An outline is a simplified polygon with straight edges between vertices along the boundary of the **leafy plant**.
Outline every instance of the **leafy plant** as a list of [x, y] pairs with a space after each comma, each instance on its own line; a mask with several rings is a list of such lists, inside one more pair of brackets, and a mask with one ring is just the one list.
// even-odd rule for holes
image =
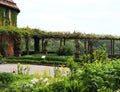
[[108, 55], [105, 49], [106, 48], [100, 48], [102, 49], [98, 49], [93, 52], [93, 59], [94, 57], [93, 61], [97, 61], [96, 60], [100, 62], [100, 61], [103, 62], [108, 61]]
[[73, 55], [73, 51], [71, 47], [67, 46], [63, 46], [59, 47], [59, 48], [56, 53], [58, 53], [56, 54], [62, 56], [65, 55], [66, 56]]
[[0, 80], [3, 84], [7, 84], [14, 81], [16, 78], [12, 73], [7, 73], [3, 72], [5, 73], [0, 73]]
[[64, 81], [61, 81], [51, 84], [48, 86], [50, 89], [51, 90], [54, 92], [65, 92], [65, 85]]
[[88, 63], [93, 62], [98, 62], [96, 61], [101, 62], [107, 62], [108, 60], [108, 55], [105, 48], [99, 48], [101, 49], [94, 50], [94, 52], [92, 54], [92, 62], [91, 59], [91, 55], [89, 54], [84, 54], [80, 56], [80, 61], [86, 63], [84, 62]]
[[29, 74], [30, 68], [30, 66], [28, 65], [24, 68], [19, 62], [17, 66], [18, 74]]
[[73, 58], [69, 58], [67, 61], [67, 62], [66, 66], [69, 67], [71, 72], [75, 72], [79, 67], [77, 62], [75, 62]]

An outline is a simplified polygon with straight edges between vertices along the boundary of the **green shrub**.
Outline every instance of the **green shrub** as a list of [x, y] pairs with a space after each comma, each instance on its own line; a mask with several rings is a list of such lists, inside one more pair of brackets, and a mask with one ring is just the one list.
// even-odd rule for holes
[[3, 62], [0, 58], [0, 64], [4, 63]]
[[96, 91], [101, 92], [114, 92], [119, 89], [120, 89], [120, 77], [119, 79], [120, 73], [120, 62], [119, 60], [115, 60], [115, 62], [113, 59], [113, 61], [105, 63], [100, 62], [88, 63], [84, 64], [82, 68], [74, 74], [75, 75], [70, 76], [70, 81], [72, 78], [72, 82], [74, 80], [78, 81], [78, 84], [82, 82], [83, 84], [84, 89], [85, 87], [85, 91], [82, 92], [98, 92]]
[[44, 63], [43, 64], [48, 62], [48, 61], [44, 59], [45, 60], [41, 60], [40, 63]]
[[[40, 86], [42, 87], [37, 87], [33, 88], [33, 92], [50, 92], [49, 88], [48, 87]], [[52, 92], [53, 92], [53, 91], [52, 90]]]
[[84, 54], [80, 56], [80, 61], [85, 63], [89, 63], [90, 61], [90, 54]]
[[66, 56], [73, 55], [73, 51], [71, 47], [69, 46], [63, 46], [59, 47], [59, 48], [56, 53], [58, 53], [56, 54], [61, 56], [64, 55]]
[[95, 61], [104, 62], [108, 60], [108, 55], [105, 49], [103, 48], [96, 50], [93, 52], [93, 61]]
[[0, 81], [4, 84], [6, 84], [14, 81], [16, 78], [12, 73], [7, 73], [3, 72], [5, 73], [0, 73]]
[[78, 63], [75, 62], [73, 58], [69, 58], [67, 61], [66, 66], [70, 68], [71, 72], [73, 72], [77, 70], [79, 68]]
[[52, 92], [66, 92], [65, 89], [65, 85], [64, 81], [59, 81], [61, 82], [58, 82], [51, 84], [47, 87], [51, 88], [49, 89], [52, 90]]
[[46, 56], [46, 60], [51, 61], [66, 61], [67, 60], [67, 56], [57, 56], [53, 55], [55, 56]]
[[94, 50], [94, 51], [91, 56], [91, 54], [84, 54], [80, 56], [80, 61], [89, 63], [90, 62], [98, 62], [96, 61], [100, 62], [104, 62], [108, 61], [108, 55], [105, 49], [103, 48], [99, 48], [101, 49]]
[[69, 56], [59, 56], [55, 54], [47, 54], [45, 59], [42, 59], [41, 56], [43, 55], [39, 54], [41, 55], [36, 54], [38, 55], [34, 54], [32, 55], [30, 55], [18, 57], [8, 57], [3, 61], [10, 63], [21, 63], [22, 65], [22, 63], [26, 64], [30, 63], [28, 64], [52, 64], [52, 66], [55, 62], [57, 64], [58, 62], [58, 65], [60, 61], [60, 65], [63, 61], [63, 63], [66, 62], [68, 57], [71, 57]]
[[[96, 91], [98, 92], [113, 92], [112, 89], [108, 88], [107, 88], [103, 86], [102, 88], [101, 86], [101, 88]], [[115, 91], [118, 92], [120, 91]]]

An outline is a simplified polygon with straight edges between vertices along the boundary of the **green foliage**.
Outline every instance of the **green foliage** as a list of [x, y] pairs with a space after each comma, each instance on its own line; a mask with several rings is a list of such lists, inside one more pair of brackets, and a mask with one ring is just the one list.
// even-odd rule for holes
[[5, 22], [5, 26], [10, 26], [10, 22], [9, 13], [9, 9], [7, 7], [5, 11], [4, 10], [5, 17], [4, 15], [5, 19], [4, 17]]
[[18, 74], [29, 74], [30, 68], [30, 66], [28, 65], [24, 67], [24, 66], [19, 63], [18, 64], [17, 66]]
[[[98, 92], [114, 92], [109, 88], [107, 88], [104, 86], [102, 87], [101, 88], [96, 91]], [[117, 90], [116, 92], [118, 92]]]
[[75, 62], [73, 58], [69, 58], [67, 61], [67, 62], [66, 66], [70, 68], [71, 72], [72, 72], [76, 71], [79, 67], [77, 63], [78, 62]]
[[[68, 38], [66, 39], [71, 39], [84, 38], [82, 39], [81, 39], [81, 43], [82, 43], [80, 47], [81, 51], [80, 49], [80, 54], [84, 53], [83, 46], [83, 42], [86, 38], [87, 41], [88, 39], [90, 40], [94, 39], [97, 40], [102, 38], [103, 39], [107, 39], [107, 41], [105, 40], [103, 41], [102, 39], [102, 42], [97, 42], [99, 43], [95, 46], [97, 46], [101, 44], [106, 43], [107, 45], [106, 44], [107, 49], [107, 53], [110, 53], [111, 49], [110, 51], [110, 41], [113, 37], [113, 41], [115, 37], [115, 39], [119, 39], [120, 37], [116, 37], [109, 35], [100, 35], [92, 34], [78, 33], [80, 32], [71, 34], [65, 34], [58, 32], [46, 32], [42, 30], [38, 29], [32, 29], [28, 27], [24, 28], [8, 27], [8, 26], [6, 27], [0, 26], [0, 32], [3, 33], [10, 35], [12, 35], [14, 37], [15, 45], [14, 43], [14, 48], [15, 54], [18, 54], [15, 56], [20, 56], [22, 49], [20, 48], [24, 47], [25, 49], [25, 43], [23, 47], [23, 44], [21, 43], [22, 38], [24, 39], [26, 37], [33, 39], [34, 38], [52, 38], [48, 43], [48, 44], [50, 47], [47, 46], [47, 49], [52, 52], [52, 51], [56, 51], [57, 47], [59, 46], [59, 42], [58, 40], [61, 39], [66, 38], [64, 39]], [[68, 46], [64, 47], [64, 46], [59, 48], [58, 52], [57, 50], [58, 55], [73, 55], [73, 51], [75, 48], [73, 43], [72, 39], [70, 43], [68, 40], [66, 43], [67, 45], [67, 42], [69, 43]], [[119, 43], [117, 40], [117, 44], [115, 41], [116, 45], [115, 43], [115, 54], [117, 53], [118, 55], [119, 51]], [[32, 41], [30, 40], [31, 41], [30, 44], [33, 44], [29, 46], [30, 50], [33, 50], [34, 44], [32, 39]], [[14, 14], [13, 12], [13, 16], [16, 16], [15, 12]], [[57, 40], [56, 40], [57, 37], [59, 39]], [[2, 11], [2, 10], [0, 11], [1, 13]], [[94, 49], [94, 46], [93, 47]], [[54, 48], [56, 49], [53, 49]], [[3, 52], [4, 54], [4, 51]]]
[[87, 88], [83, 86], [82, 82], [80, 82], [76, 80], [69, 81], [69, 80], [70, 79], [66, 78], [64, 80], [48, 85], [48, 86], [50, 90], [50, 92], [88, 92], [84, 90]]
[[[71, 34], [64, 34], [61, 32], [45, 32], [44, 30], [36, 29], [32, 29], [28, 27], [24, 28], [8, 27], [10, 26], [5, 27], [1, 26], [0, 29], [0, 33], [2, 31], [7, 33], [10, 32], [14, 34], [14, 32], [16, 32], [20, 35], [25, 35], [23, 36], [27, 35], [30, 36], [39, 37], [48, 38], [46, 37], [51, 38], [55, 38], [50, 41], [52, 41], [52, 42], [48, 44], [53, 45], [54, 41], [57, 47], [58, 45], [58, 41], [57, 43], [54, 39], [59, 38], [69, 38], [67, 39], [71, 38], [75, 39], [80, 38], [86, 38], [86, 40], [89, 39], [99, 39], [100, 38], [105, 39], [109, 39], [110, 41], [111, 38], [115, 39], [113, 38], [118, 39], [120, 38], [120, 37], [116, 36], [108, 35], [104, 35], [90, 34], [81, 33], [79, 32]], [[16, 17], [17, 15], [15, 11], [11, 11], [14, 12], [12, 16], [12, 17], [15, 23]], [[0, 15], [3, 15], [2, 13], [2, 9], [1, 8]], [[2, 16], [0, 16], [1, 19]]]
[[58, 54], [56, 55], [64, 56], [62, 55], [68, 56], [73, 55], [73, 51], [71, 47], [69, 46], [63, 46], [59, 47], [59, 48], [56, 53]]
[[[14, 75], [16, 78], [16, 80], [8, 84], [10, 85], [6, 86], [2, 86], [2, 89], [1, 87], [0, 92], [31, 92], [32, 91], [30, 87], [28, 87], [29, 86], [24, 84], [28, 84], [28, 82], [34, 77], [31, 75], [20, 75], [16, 74]], [[27, 87], [28, 88], [24, 88], [26, 85]]]
[[2, 6], [0, 6], [0, 10], [1, 8], [0, 13], [0, 20], [2, 24], [3, 27], [4, 19], [4, 14], [5, 8]]
[[[0, 20], [2, 25], [0, 26], [4, 26], [4, 22], [5, 22], [5, 26], [10, 26], [10, 21], [9, 16], [8, 12], [9, 14], [9, 9], [3, 6], [0, 6]], [[17, 11], [13, 10], [11, 10], [11, 16], [12, 14], [11, 19], [13, 27], [14, 26], [16, 26], [17, 22], [17, 13], [18, 15]]]
[[[120, 77], [119, 79], [120, 73], [120, 60], [113, 60], [110, 62], [98, 62], [88, 63], [84, 63], [83, 66], [82, 66], [78, 68], [80, 69], [76, 68], [78, 70], [71, 75], [73, 76], [69, 75], [60, 77], [62, 74], [59, 73], [60, 71], [57, 67], [56, 71], [56, 75], [55, 77], [51, 77], [45, 74], [44, 76], [41, 75], [37, 73], [33, 75], [19, 75], [17, 74], [15, 75], [17, 80], [15, 81], [11, 81], [10, 85], [5, 86], [2, 85], [3, 88], [0, 89], [0, 92], [5, 92], [3, 91], [10, 92], [119, 92], [120, 86]], [[73, 62], [75, 63], [73, 59], [69, 59], [68, 62], [70, 62], [70, 68], [71, 67], [72, 67], [71, 65], [74, 65]], [[1, 80], [0, 85], [3, 83]], [[73, 68], [70, 69], [73, 70], [74, 70], [74, 66]], [[4, 78], [3, 76], [2, 78]]]
[[72, 80], [76, 80], [83, 83], [83, 86], [84, 88], [87, 87], [85, 91], [83, 92], [98, 92], [96, 91], [102, 92], [103, 89], [103, 92], [112, 92], [119, 89], [120, 87], [119, 85], [120, 81], [119, 76], [118, 78], [120, 71], [119, 72], [120, 66], [120, 61], [118, 60], [119, 61], [115, 60], [117, 61], [113, 61], [105, 63], [98, 62], [96, 63], [97, 62], [93, 63], [85, 64], [84, 65], [81, 69], [81, 70], [77, 72], [77, 73], [72, 76]]
[[49, 55], [49, 53], [46, 57], [46, 60], [51, 61], [61, 61], [65, 62], [66, 61], [68, 57], [64, 56], [59, 56], [52, 54], [54, 55]]
[[[95, 62], [107, 62], [108, 60], [108, 55], [105, 49], [106, 48], [99, 48], [101, 49], [94, 50], [94, 51], [91, 56], [91, 54], [84, 54], [80, 56], [80, 61], [85, 63], [86, 61], [86, 63]], [[91, 58], [92, 58], [92, 59], [91, 60]]]
[[65, 85], [64, 81], [59, 81], [61, 82], [54, 83], [48, 86], [50, 89], [51, 90], [53, 91], [51, 92], [66, 92], [65, 89]]
[[20, 63], [29, 64], [27, 63], [32, 64], [42, 64], [57, 65], [61, 65], [66, 64], [67, 59], [71, 56], [59, 56], [55, 54], [47, 54], [45, 59], [44, 60], [40, 57], [42, 57], [42, 54], [33, 54], [31, 55], [27, 55], [19, 57], [12, 56], [10, 57], [6, 57], [6, 60], [5, 58], [4, 62], [11, 63]]
[[1, 41], [0, 44], [0, 53], [4, 58], [6, 55], [6, 50], [9, 44], [8, 43], [8, 39], [5, 39]]
[[17, 26], [17, 12], [12, 10], [12, 16], [11, 17], [12, 21], [12, 25]]
[[40, 87], [33, 88], [33, 92], [50, 92], [49, 88], [47, 87], [42, 86]]
[[85, 63], [89, 63], [90, 61], [90, 54], [84, 54], [80, 56], [80, 61]]
[[107, 61], [108, 59], [108, 55], [105, 49], [103, 48], [99, 49], [98, 49], [93, 52], [93, 61], [97, 61], [96, 60], [100, 62], [100, 61], [103, 62]]
[[45, 63], [49, 62], [48, 61], [44, 59], [40, 61], [42, 62], [41, 63], [45, 64]]
[[7, 84], [14, 81], [16, 78], [13, 74], [9, 73], [0, 73], [0, 82], [4, 83], [2, 84]]

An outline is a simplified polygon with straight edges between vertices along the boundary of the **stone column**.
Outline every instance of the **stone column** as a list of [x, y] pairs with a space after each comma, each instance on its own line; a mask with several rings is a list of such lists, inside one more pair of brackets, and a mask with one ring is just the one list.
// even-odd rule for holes
[[35, 53], [39, 53], [40, 52], [39, 45], [39, 38], [35, 37], [34, 40], [34, 49]]
[[21, 56], [21, 36], [17, 33], [15, 33], [14, 36], [14, 55], [17, 56]]
[[25, 48], [27, 56], [29, 53], [29, 40], [30, 40], [28, 36], [25, 36], [25, 41], [26, 47]]
[[75, 49], [76, 47], [75, 56], [75, 60], [78, 61], [79, 61], [80, 55], [80, 44], [78, 39], [76, 39], [75, 42]]

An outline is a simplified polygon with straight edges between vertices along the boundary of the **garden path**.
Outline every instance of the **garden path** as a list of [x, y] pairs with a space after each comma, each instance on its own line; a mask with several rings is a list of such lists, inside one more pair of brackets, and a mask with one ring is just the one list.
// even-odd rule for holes
[[[26, 64], [21, 64], [24, 68], [28, 65], [30, 66], [30, 70], [29, 74], [32, 74], [36, 72], [38, 72], [42, 75], [46, 70], [47, 74], [51, 75], [49, 76], [54, 76], [54, 67], [50, 66], [36, 65]], [[8, 72], [12, 73], [14, 70], [17, 74], [17, 64], [0, 64], [0, 72]], [[67, 71], [69, 71], [69, 69], [67, 68], [63, 68]]]

